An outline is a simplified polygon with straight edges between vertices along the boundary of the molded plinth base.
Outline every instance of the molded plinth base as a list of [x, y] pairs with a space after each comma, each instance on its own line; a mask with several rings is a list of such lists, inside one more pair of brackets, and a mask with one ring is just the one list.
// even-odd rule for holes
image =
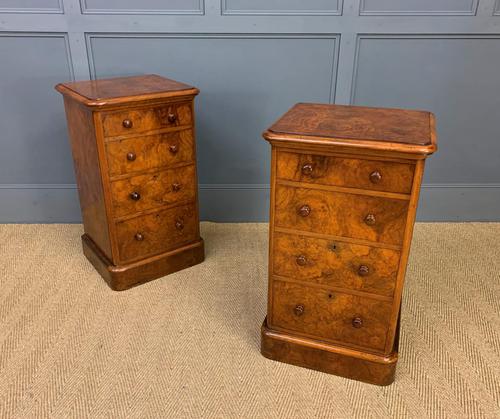
[[109, 259], [104, 255], [91, 239], [85, 233], [82, 237], [83, 251], [86, 257], [105, 280], [112, 289], [118, 291], [125, 290], [132, 287], [200, 263], [204, 260], [204, 243], [202, 239], [199, 241], [172, 251], [164, 253], [142, 260], [119, 266], [113, 265]]
[[390, 355], [386, 356], [367, 353], [338, 346], [269, 329], [265, 318], [261, 331], [261, 353], [267, 358], [340, 376], [382, 386], [391, 384], [394, 380], [396, 365], [398, 357], [398, 339], [396, 339], [393, 351]]

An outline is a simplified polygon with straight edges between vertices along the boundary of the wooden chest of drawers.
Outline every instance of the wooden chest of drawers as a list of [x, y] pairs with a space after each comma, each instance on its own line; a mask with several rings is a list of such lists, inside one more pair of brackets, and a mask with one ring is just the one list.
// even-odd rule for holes
[[74, 160], [85, 233], [82, 237], [84, 253], [113, 290], [122, 290], [199, 263], [204, 260], [204, 249], [199, 230], [194, 122], [194, 97], [199, 93], [196, 88], [155, 75], [141, 76], [59, 84], [55, 88], [63, 94]]
[[386, 385], [393, 381], [397, 359], [401, 298], [425, 159], [436, 150], [434, 118], [429, 112], [313, 104], [297, 104], [263, 134], [272, 146], [270, 242], [269, 265], [268, 313], [263, 325], [261, 347], [263, 355], [269, 358], [375, 384]]

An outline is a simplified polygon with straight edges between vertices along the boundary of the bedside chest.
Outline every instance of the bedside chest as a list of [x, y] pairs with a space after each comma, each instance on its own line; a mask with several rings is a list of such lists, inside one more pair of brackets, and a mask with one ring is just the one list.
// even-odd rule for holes
[[55, 88], [63, 94], [72, 148], [85, 233], [82, 237], [84, 253], [113, 290], [122, 290], [202, 262], [204, 258], [204, 247], [199, 232], [194, 120], [194, 98], [199, 92], [196, 88], [155, 75], [139, 76], [59, 84]]
[[314, 104], [297, 104], [262, 135], [272, 146], [268, 312], [262, 328], [261, 352], [269, 358], [379, 385], [393, 383], [397, 359], [401, 298], [425, 159], [436, 150], [435, 121], [430, 112]]

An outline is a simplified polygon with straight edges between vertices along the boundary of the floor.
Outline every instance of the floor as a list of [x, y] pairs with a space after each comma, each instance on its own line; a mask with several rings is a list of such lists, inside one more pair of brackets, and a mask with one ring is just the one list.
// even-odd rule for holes
[[141, 418], [145, 417], [204, 418], [483, 418], [500, 418], [500, 224], [481, 223], [416, 224], [403, 305], [400, 357], [395, 384], [388, 387], [378, 387], [268, 360], [259, 354], [259, 330], [266, 308], [267, 224], [202, 224], [202, 234], [206, 242], [207, 258], [202, 264], [124, 292], [112, 292], [80, 252], [81, 225], [0, 225], [0, 418]]

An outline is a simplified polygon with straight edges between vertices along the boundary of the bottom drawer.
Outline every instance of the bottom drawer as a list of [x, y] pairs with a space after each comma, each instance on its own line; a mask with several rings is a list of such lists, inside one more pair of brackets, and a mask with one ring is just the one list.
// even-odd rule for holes
[[164, 210], [116, 223], [116, 230], [119, 252], [120, 262], [136, 260], [171, 250], [196, 240], [198, 236], [198, 218], [196, 212], [196, 207], [193, 203], [188, 205], [181, 206]]
[[325, 340], [330, 340], [346, 345], [350, 344], [379, 351], [383, 351], [390, 320], [392, 306], [391, 302], [383, 301], [315, 288], [278, 280], [274, 280], [272, 292], [272, 315], [271, 326], [307, 334]]

